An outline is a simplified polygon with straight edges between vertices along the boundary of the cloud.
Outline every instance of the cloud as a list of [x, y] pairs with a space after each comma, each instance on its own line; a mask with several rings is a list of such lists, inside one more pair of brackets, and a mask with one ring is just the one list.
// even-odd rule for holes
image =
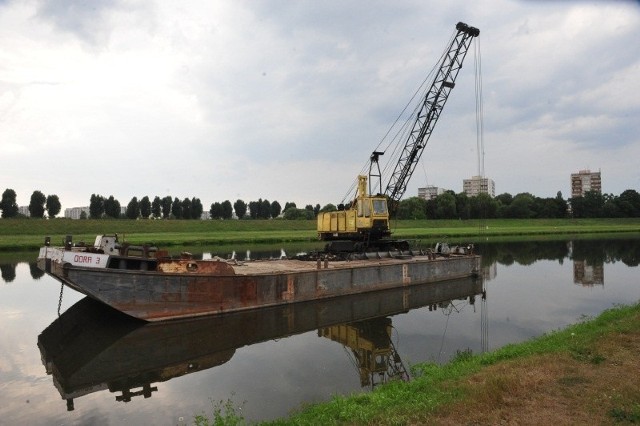
[[[425, 76], [432, 70], [459, 20], [480, 28], [483, 85], [486, 173], [496, 180], [497, 192], [529, 192], [540, 196], [568, 190], [568, 177], [575, 168], [602, 168], [605, 187], [618, 155], [639, 145], [637, 128], [639, 47], [631, 41], [640, 19], [637, 3], [483, 1], [472, 4], [405, 1], [391, 5], [385, 2], [298, 3], [190, 1], [175, 3], [111, 0], [102, 2], [7, 2], [0, 7], [0, 153], [7, 164], [0, 173], [5, 186], [17, 190], [19, 204], [26, 204], [33, 190], [58, 194], [64, 207], [87, 204], [91, 193], [112, 194], [124, 204], [133, 196], [198, 196], [206, 206], [215, 201], [258, 198], [307, 204], [338, 202]], [[477, 173], [473, 58], [471, 51], [408, 189], [407, 197], [427, 182], [460, 192], [463, 179]], [[627, 190], [623, 177], [616, 176], [611, 192]], [[540, 174], [539, 164], [556, 164]], [[41, 171], [64, 170], [68, 173], [48, 173], [44, 180]]]
[[[144, 2], [129, 2], [122, 0], [97, 0], [89, 2], [69, 0], [37, 0], [35, 17], [44, 22], [48, 22], [61, 32], [72, 34], [80, 40], [95, 47], [101, 47], [108, 43], [116, 22], [122, 24], [123, 17], [126, 22], [130, 16], [134, 16], [138, 13], [150, 14], [153, 10]], [[134, 21], [139, 24], [141, 20]]]

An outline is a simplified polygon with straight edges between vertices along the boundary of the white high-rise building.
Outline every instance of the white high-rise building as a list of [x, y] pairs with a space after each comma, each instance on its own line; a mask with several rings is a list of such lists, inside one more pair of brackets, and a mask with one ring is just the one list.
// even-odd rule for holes
[[76, 219], [80, 219], [83, 211], [84, 213], [85, 211], [85, 217], [88, 218], [89, 216], [89, 208], [88, 206], [86, 207], [80, 207], [66, 208], [65, 210], [64, 217], [67, 218]]
[[435, 199], [438, 196], [444, 193], [446, 191], [442, 188], [440, 188], [433, 186], [428, 186], [426, 187], [418, 188], [418, 197], [427, 200]]
[[463, 192], [467, 194], [470, 197], [474, 197], [482, 193], [485, 193], [492, 197], [495, 197], [495, 183], [492, 179], [480, 176], [474, 176], [470, 179], [463, 179]]

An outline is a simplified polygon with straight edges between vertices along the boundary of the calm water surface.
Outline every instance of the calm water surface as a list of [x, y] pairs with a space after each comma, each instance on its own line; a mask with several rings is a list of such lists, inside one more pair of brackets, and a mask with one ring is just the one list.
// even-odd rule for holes
[[478, 353], [530, 338], [595, 315], [612, 306], [640, 301], [640, 286], [637, 267], [640, 253], [640, 237], [609, 240], [587, 240], [476, 245], [483, 256], [484, 278], [480, 280], [461, 280], [317, 303], [299, 304], [287, 307], [205, 319], [151, 325], [135, 321], [91, 301], [66, 287], [61, 295], [60, 283], [41, 273], [33, 263], [16, 261], [14, 256], [1, 257], [0, 304], [0, 424], [168, 424], [191, 423], [195, 414], [210, 413], [212, 403], [231, 400], [248, 420], [270, 419], [285, 415], [304, 403], [326, 401], [331, 395], [367, 391], [388, 379], [410, 379], [410, 365], [425, 361], [446, 362], [459, 351], [469, 350]]

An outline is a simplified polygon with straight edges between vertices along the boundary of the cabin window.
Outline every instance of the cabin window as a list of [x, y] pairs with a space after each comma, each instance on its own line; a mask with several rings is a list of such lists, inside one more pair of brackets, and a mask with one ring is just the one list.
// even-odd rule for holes
[[370, 203], [369, 200], [367, 200], [359, 199], [358, 202], [357, 206], [358, 216], [361, 217], [370, 217], [371, 213]]
[[387, 205], [386, 200], [382, 199], [377, 199], [379, 200], [373, 200], [373, 211], [374, 215], [382, 215], [387, 214]]

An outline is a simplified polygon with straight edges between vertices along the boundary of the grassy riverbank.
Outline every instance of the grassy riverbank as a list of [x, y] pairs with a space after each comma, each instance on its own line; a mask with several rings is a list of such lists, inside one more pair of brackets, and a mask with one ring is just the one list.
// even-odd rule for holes
[[[73, 235], [75, 241], [93, 242], [97, 234], [118, 233], [134, 244], [151, 242], [161, 247], [182, 246], [218, 246], [227, 244], [252, 243], [316, 242], [316, 221], [262, 220], [220, 220], [198, 221], [176, 220], [80, 220], [58, 219], [51, 220], [31, 219], [2, 219], [0, 223], [0, 251], [34, 250], [42, 245], [45, 236], [51, 236], [53, 244], [61, 242], [65, 235]], [[422, 239], [462, 238], [468, 241], [481, 238], [515, 236], [569, 235], [603, 233], [640, 232], [640, 218], [627, 219], [550, 219], [524, 220], [511, 219], [473, 220], [466, 221], [454, 220], [392, 221], [392, 227], [395, 238]]]
[[[598, 317], [521, 344], [509, 345], [493, 352], [479, 355], [461, 353], [451, 362], [442, 366], [428, 363], [413, 366], [414, 379], [409, 382], [394, 382], [384, 385], [369, 393], [343, 397], [337, 396], [327, 403], [310, 406], [288, 418], [269, 423], [274, 425], [359, 424], [397, 425], [402, 424], [589, 424], [640, 423], [640, 356], [640, 304], [607, 310]], [[196, 416], [196, 424], [206, 424], [214, 420], [224, 420], [228, 424], [244, 424], [243, 420], [230, 403], [215, 409], [212, 417]]]

